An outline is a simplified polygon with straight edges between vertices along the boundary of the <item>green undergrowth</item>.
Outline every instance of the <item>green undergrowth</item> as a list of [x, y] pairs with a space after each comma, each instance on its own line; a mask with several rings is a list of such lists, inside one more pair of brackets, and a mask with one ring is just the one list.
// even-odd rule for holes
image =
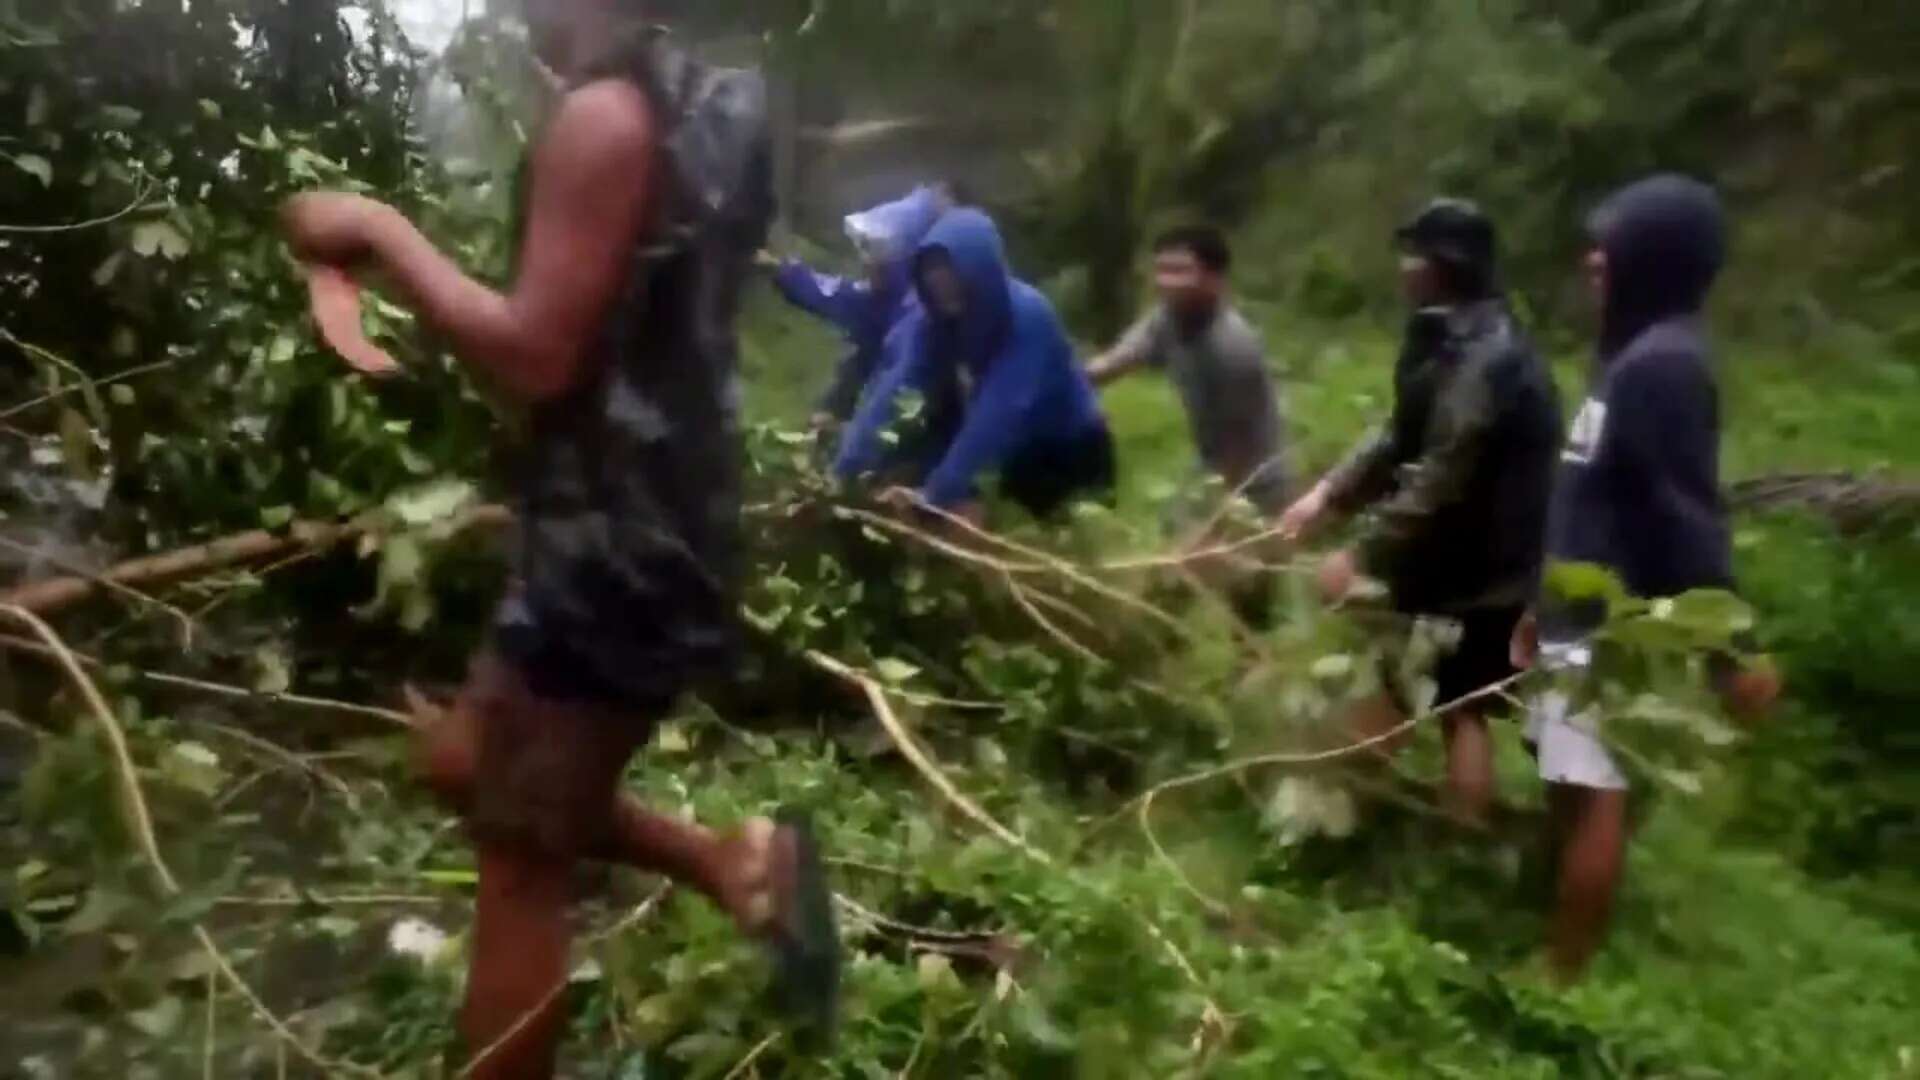
[[[758, 995], [765, 964], [704, 901], [625, 872], [592, 871], [570, 1001], [569, 1067], [575, 1076], [1488, 1076], [1889, 1077], [1912, 1073], [1920, 975], [1912, 905], [1913, 765], [1903, 723], [1916, 694], [1903, 598], [1916, 595], [1911, 538], [1895, 529], [1840, 539], [1826, 521], [1790, 513], [1741, 519], [1742, 580], [1796, 693], [1772, 725], [1718, 757], [1699, 796], [1665, 789], [1645, 801], [1616, 930], [1590, 979], [1568, 993], [1548, 988], [1533, 963], [1546, 903], [1538, 786], [1509, 726], [1501, 733], [1502, 823], [1491, 836], [1464, 835], [1434, 813], [1438, 733], [1424, 729], [1395, 765], [1227, 775], [1156, 795], [1146, 816], [1133, 797], [1157, 783], [1247, 755], [1328, 745], [1323, 715], [1365, 685], [1377, 654], [1368, 631], [1318, 611], [1295, 575], [1281, 574], [1255, 669], [1222, 609], [1168, 581], [1127, 586], [1128, 601], [1047, 585], [1094, 616], [1089, 627], [1058, 617], [1109, 662], [1075, 656], [990, 583], [815, 488], [810, 442], [785, 430], [834, 355], [829, 339], [756, 300], [745, 354], [754, 395], [756, 482], [757, 568], [748, 603], [760, 640], [741, 686], [666, 722], [628, 780], [651, 804], [720, 824], [788, 805], [812, 812], [831, 856], [849, 957], [838, 1041], [830, 1048], [780, 1032]], [[271, 708], [228, 708], [139, 686], [107, 671], [165, 854], [187, 893], [162, 905], [128, 838], [116, 772], [71, 693], [51, 691], [52, 735], [0, 734], [22, 773], [0, 816], [9, 862], [0, 897], [10, 915], [1, 1068], [22, 1076], [151, 1076], [309, 1074], [449, 1075], [474, 865], [458, 831], [404, 778], [405, 742], [374, 722]], [[1897, 362], [1825, 380], [1815, 409], [1792, 361], [1765, 357], [1727, 374], [1733, 472], [1897, 465], [1904, 418], [1884, 384]], [[1054, 537], [1005, 518], [1014, 535], [1088, 566], [1165, 546], [1166, 500], [1192, 478], [1182, 419], [1165, 387], [1147, 377], [1107, 396], [1126, 475], [1117, 510], [1091, 512]], [[1324, 467], [1384, 404], [1389, 338], [1269, 325], [1304, 472]], [[393, 665], [352, 640], [410, 640], [374, 613], [318, 635], [352, 661], [335, 670], [298, 651], [296, 688], [376, 698]], [[871, 673], [942, 777], [1018, 841], [995, 835], [908, 766], [858, 690], [796, 658], [815, 648]], [[481, 606], [443, 589], [411, 675], [448, 684]], [[322, 1067], [277, 1041], [187, 934], [197, 923]], [[420, 957], [395, 954], [388, 938], [407, 919], [452, 935]], [[433, 557], [431, 578], [467, 581], [485, 545]], [[170, 667], [164, 648], [122, 654], [134, 666]], [[21, 667], [27, 690], [58, 685], [44, 669]], [[1172, 613], [1169, 628], [1132, 602]]]

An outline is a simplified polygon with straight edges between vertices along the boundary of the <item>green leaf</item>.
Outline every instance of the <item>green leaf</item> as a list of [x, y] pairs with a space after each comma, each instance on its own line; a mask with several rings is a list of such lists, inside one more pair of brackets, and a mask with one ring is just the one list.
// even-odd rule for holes
[[211, 798], [217, 795], [225, 779], [218, 755], [202, 744], [195, 742], [184, 742], [171, 745], [161, 758], [160, 771], [164, 778], [175, 785], [206, 798]]
[[59, 421], [59, 431], [63, 460], [70, 474], [79, 479], [91, 479], [95, 471], [96, 448], [93, 429], [83, 415], [74, 409], [68, 408], [61, 411]]
[[53, 178], [52, 164], [45, 157], [35, 154], [18, 154], [11, 158], [15, 166], [38, 179], [44, 187], [50, 186]]
[[124, 384], [115, 384], [109, 388], [109, 397], [114, 404], [121, 407], [131, 407], [137, 403], [137, 394], [131, 386]]
[[105, 931], [124, 913], [134, 906], [134, 900], [125, 894], [99, 887], [90, 890], [80, 909], [64, 923], [63, 929], [70, 934], [91, 934]]
[[420, 582], [426, 563], [425, 556], [420, 544], [415, 538], [407, 536], [397, 536], [389, 539], [382, 547], [381, 585], [395, 587], [414, 585]]
[[387, 505], [406, 525], [417, 528], [449, 519], [472, 503], [477, 498], [474, 486], [462, 480], [448, 479], [408, 490], [389, 499]]
[[178, 1028], [184, 1012], [184, 1008], [179, 998], [168, 996], [146, 1009], [128, 1012], [126, 1016], [130, 1024], [142, 1033], [153, 1039], [164, 1039]]
[[1316, 680], [1329, 681], [1345, 677], [1351, 674], [1354, 664], [1352, 656], [1345, 654], [1333, 654], [1318, 658], [1310, 667], [1310, 673]]
[[464, 886], [478, 884], [478, 874], [476, 870], [466, 869], [427, 869], [418, 872], [418, 876], [423, 880], [434, 884]]
[[223, 118], [223, 112], [221, 106], [213, 100], [202, 98], [198, 103], [200, 111], [206, 118], [217, 121]]
[[169, 260], [177, 260], [190, 252], [191, 244], [187, 237], [168, 221], [155, 219], [135, 226], [129, 246], [135, 253], [143, 257], [161, 256]]
[[276, 365], [288, 362], [296, 355], [298, 348], [298, 340], [291, 332], [283, 331], [274, 337], [267, 354], [267, 363]]
[[217, 972], [218, 966], [211, 955], [203, 948], [195, 947], [184, 952], [165, 968], [168, 979], [175, 982], [202, 982], [211, 974]]
[[895, 685], [902, 684], [917, 675], [921, 669], [916, 666], [896, 658], [882, 658], [875, 663], [876, 671], [884, 682]]
[[655, 752], [661, 754], [682, 754], [692, 749], [692, 742], [684, 726], [677, 723], [662, 723], [657, 729], [650, 748]]
[[418, 632], [424, 629], [431, 621], [437, 609], [431, 592], [425, 589], [413, 589], [406, 592], [398, 620], [400, 626], [409, 632]]
[[397, 448], [397, 455], [402, 465], [409, 472], [415, 475], [430, 475], [438, 470], [434, 462], [418, 451], [408, 445], [402, 445]]
[[1034, 994], [1025, 994], [1014, 1004], [1011, 1018], [1016, 1031], [1044, 1050], [1053, 1053], [1068, 1053], [1078, 1046], [1074, 1035], [1062, 1027]]
[[916, 962], [916, 975], [918, 983], [923, 990], [932, 991], [959, 987], [958, 979], [954, 972], [952, 958], [940, 953], [926, 952], [921, 954]]
[[35, 85], [29, 95], [25, 118], [28, 127], [38, 127], [46, 121], [49, 108], [49, 99], [43, 86]]
[[1552, 597], [1569, 602], [1604, 601], [1610, 608], [1628, 597], [1624, 585], [1614, 573], [1599, 564], [1576, 562], [1554, 562], [1546, 569], [1543, 582], [1545, 592]]
[[92, 274], [91, 280], [96, 287], [104, 288], [114, 279], [124, 258], [124, 252], [114, 252], [99, 264]]
[[291, 664], [284, 652], [272, 646], [264, 646], [254, 652], [253, 659], [255, 673], [253, 684], [256, 691], [267, 694], [283, 694], [291, 687]]
[[123, 105], [107, 105], [100, 110], [100, 115], [109, 127], [124, 128], [133, 126], [139, 123], [143, 115], [139, 110]]
[[1666, 620], [1696, 633], [1714, 644], [1726, 643], [1737, 635], [1750, 631], [1754, 624], [1753, 612], [1749, 605], [1731, 592], [1720, 590], [1695, 590], [1674, 598], [1656, 601], [1650, 611], [1654, 617]]
[[709, 1072], [720, 1071], [741, 1057], [746, 1048], [738, 1038], [718, 1032], [702, 1032], [677, 1040], [668, 1050], [669, 1056], [686, 1063], [698, 1072], [704, 1070]]

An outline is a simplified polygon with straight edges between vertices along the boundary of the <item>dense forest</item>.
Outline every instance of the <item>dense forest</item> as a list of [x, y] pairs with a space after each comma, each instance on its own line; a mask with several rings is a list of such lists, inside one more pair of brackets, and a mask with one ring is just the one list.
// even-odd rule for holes
[[[1198, 570], [1175, 527], [1193, 462], [1170, 390], [1146, 379], [1106, 395], [1123, 474], [1116, 502], [1045, 529], [1000, 506], [968, 545], [884, 513], [824, 476], [805, 418], [841, 346], [757, 287], [740, 324], [749, 410], [752, 657], [734, 684], [676, 711], [627, 778], [651, 803], [723, 822], [788, 803], [813, 808], [831, 862], [848, 962], [836, 1043], [790, 1038], [755, 995], [764, 963], [709, 906], [635, 875], [595, 874], [568, 996], [567, 1076], [1920, 1077], [1920, 434], [1920, 18], [1891, 0], [1845, 5], [1798, 0], [769, 0], [655, 5], [695, 48], [769, 72], [786, 209], [773, 246], [850, 265], [837, 217], [922, 180], [958, 180], [1003, 223], [1017, 272], [1044, 289], [1091, 348], [1145, 303], [1144, 247], [1168, 223], [1207, 219], [1234, 236], [1238, 300], [1264, 331], [1301, 471], [1326, 469], [1387, 406], [1398, 329], [1392, 227], [1432, 194], [1471, 195], [1502, 225], [1506, 281], [1574, 401], [1587, 374], [1593, 319], [1578, 285], [1585, 212], [1619, 183], [1664, 168], [1712, 180], [1734, 219], [1733, 257], [1714, 306], [1740, 597], [1698, 596], [1609, 625], [1635, 661], [1609, 673], [1607, 737], [1642, 777], [1627, 884], [1610, 943], [1585, 982], [1556, 989], [1532, 965], [1542, 925], [1541, 786], [1512, 725], [1502, 726], [1495, 825], [1467, 831], [1439, 810], [1440, 740], [1424, 713], [1397, 758], [1358, 749], [1332, 718], [1394, 665], [1418, 668], [1435, 643], [1383, 609], [1318, 602], [1309, 550], [1258, 564], [1276, 599], [1257, 629]], [[460, 832], [409, 780], [403, 683], [437, 694], [457, 684], [498, 592], [511, 427], [431, 334], [387, 300], [370, 300], [365, 324], [408, 372], [382, 384], [354, 377], [313, 333], [305, 287], [274, 222], [286, 196], [322, 187], [376, 194], [486, 279], [508, 272], [511, 174], [551, 95], [505, 2], [475, 3], [445, 46], [409, 39], [398, 0], [0, 0], [0, 817], [0, 1077], [462, 1076], [453, 1030], [475, 871]], [[1756, 726], [1722, 716], [1683, 657], [1750, 630], [1787, 676], [1781, 708]]]

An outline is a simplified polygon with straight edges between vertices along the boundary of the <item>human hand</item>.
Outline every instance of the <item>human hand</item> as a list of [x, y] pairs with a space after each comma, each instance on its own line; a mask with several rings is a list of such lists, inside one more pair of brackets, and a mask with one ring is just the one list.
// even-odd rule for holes
[[1767, 655], [1732, 661], [1732, 665], [1718, 681], [1718, 690], [1725, 706], [1736, 719], [1751, 724], [1764, 720], [1771, 712], [1783, 689], [1783, 679], [1775, 662]]
[[879, 503], [893, 510], [902, 511], [913, 509], [922, 505], [922, 501], [918, 493], [910, 488], [896, 485], [885, 488], [875, 497]]
[[293, 196], [281, 208], [281, 225], [294, 252], [303, 261], [331, 266], [348, 266], [365, 258], [370, 252], [379, 221], [393, 212], [388, 206], [363, 196], [337, 192], [315, 192]]
[[1337, 604], [1346, 599], [1353, 589], [1359, 577], [1358, 559], [1351, 550], [1340, 550], [1329, 554], [1322, 562], [1315, 577], [1322, 599], [1329, 604]]
[[1329, 500], [1326, 488], [1323, 484], [1315, 487], [1291, 505], [1281, 516], [1278, 523], [1278, 531], [1281, 538], [1290, 542], [1296, 542], [1325, 515]]
[[308, 267], [307, 280], [311, 312], [324, 342], [356, 370], [375, 378], [389, 377], [400, 372], [400, 367], [390, 354], [367, 339], [361, 324], [359, 287], [346, 273], [334, 266], [316, 264]]
[[1535, 613], [1530, 610], [1523, 614], [1513, 629], [1509, 645], [1509, 662], [1512, 667], [1521, 671], [1530, 670], [1537, 660], [1539, 648], [1538, 621]]
[[972, 500], [955, 506], [948, 512], [952, 517], [976, 530], [984, 527], [986, 519], [986, 509], [984, 503], [977, 500]]

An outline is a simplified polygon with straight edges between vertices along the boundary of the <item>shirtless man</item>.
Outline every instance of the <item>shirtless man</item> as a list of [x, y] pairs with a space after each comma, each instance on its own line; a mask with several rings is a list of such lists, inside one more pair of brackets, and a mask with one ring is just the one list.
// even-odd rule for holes
[[682, 691], [727, 669], [734, 655], [740, 447], [735, 411], [733, 319], [739, 285], [772, 215], [762, 84], [752, 74], [704, 69], [673, 49], [622, 0], [525, 0], [531, 39], [543, 62], [565, 78], [566, 91], [529, 161], [515, 281], [500, 292], [466, 275], [390, 206], [336, 192], [300, 196], [286, 205], [283, 224], [296, 255], [318, 268], [315, 314], [338, 330], [339, 273], [376, 275], [449, 342], [461, 361], [528, 416], [514, 581], [457, 705], [423, 724], [419, 763], [428, 785], [469, 819], [478, 849], [479, 879], [467, 996], [460, 1023], [474, 1077], [550, 1077], [563, 1028], [571, 870], [581, 857], [615, 861], [667, 876], [700, 892], [774, 947], [787, 998], [830, 1017], [839, 968], [829, 897], [805, 821], [754, 819], [729, 836], [649, 810], [619, 788], [626, 765]]

